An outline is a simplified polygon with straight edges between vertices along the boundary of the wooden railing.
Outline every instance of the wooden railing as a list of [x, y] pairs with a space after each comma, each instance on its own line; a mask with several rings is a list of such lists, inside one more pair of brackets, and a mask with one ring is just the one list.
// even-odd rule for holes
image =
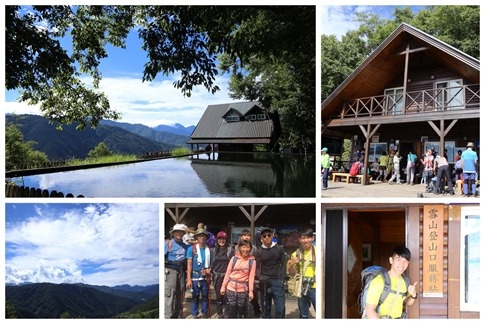
[[[8, 198], [36, 197], [43, 198], [60, 198], [64, 197], [69, 198], [74, 198], [74, 195], [70, 193], [64, 196], [63, 192], [58, 192], [55, 190], [49, 191], [45, 189], [43, 190], [36, 188], [31, 188], [17, 185], [9, 183], [5, 183], [5, 196]], [[78, 194], [77, 198], [83, 198], [84, 196]]]
[[443, 88], [437, 88], [419, 91], [410, 91], [405, 94], [383, 95], [347, 100], [338, 112], [337, 118], [352, 118], [378, 116], [391, 116], [420, 113], [466, 109], [480, 109], [480, 84]]

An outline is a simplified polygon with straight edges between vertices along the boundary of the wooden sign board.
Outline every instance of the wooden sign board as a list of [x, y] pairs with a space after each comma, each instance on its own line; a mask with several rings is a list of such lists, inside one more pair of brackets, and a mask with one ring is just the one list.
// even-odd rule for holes
[[425, 205], [423, 209], [424, 214], [423, 217], [423, 297], [434, 297], [439, 298], [443, 297], [443, 274], [444, 224], [444, 205]]

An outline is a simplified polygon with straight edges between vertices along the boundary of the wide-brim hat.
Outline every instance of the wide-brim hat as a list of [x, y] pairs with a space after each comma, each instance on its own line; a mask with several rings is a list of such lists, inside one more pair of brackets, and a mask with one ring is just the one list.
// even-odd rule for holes
[[207, 232], [203, 229], [202, 228], [200, 229], [196, 229], [198, 230], [194, 233], [193, 237], [196, 238], [198, 238], [196, 237], [200, 235], [204, 235], [208, 238], [209, 236]]
[[186, 226], [183, 224], [175, 224], [171, 231], [169, 232], [171, 233], [175, 231], [181, 231], [186, 232]]
[[468, 142], [467, 147], [472, 147], [473, 148], [474, 147], [474, 143], [472, 142]]

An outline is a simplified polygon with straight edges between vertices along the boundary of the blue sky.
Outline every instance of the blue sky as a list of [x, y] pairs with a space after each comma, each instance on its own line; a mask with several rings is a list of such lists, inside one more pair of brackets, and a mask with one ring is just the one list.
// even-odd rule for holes
[[124, 284], [135, 285], [143, 285], [159, 284], [159, 205], [143, 203], [120, 204], [28, 203], [7, 203], [5, 218], [5, 283], [37, 282], [68, 283], [81, 283], [112, 286]]
[[[99, 90], [105, 93], [109, 99], [112, 109], [122, 113], [122, 117], [119, 121], [133, 124], [138, 123], [152, 127], [160, 125], [171, 125], [177, 123], [187, 126], [196, 125], [208, 105], [244, 101], [229, 99], [227, 86], [229, 79], [229, 74], [219, 75], [216, 79], [216, 83], [221, 90], [214, 95], [208, 92], [203, 86], [199, 86], [194, 89], [190, 98], [184, 97], [181, 91], [174, 88], [173, 82], [178, 79], [178, 74], [165, 76], [160, 72], [154, 82], [142, 82], [143, 66], [147, 61], [146, 53], [141, 49], [141, 43], [135, 31], [128, 38], [126, 49], [121, 49], [112, 47], [108, 47], [108, 58], [102, 60], [100, 68], [103, 77]], [[5, 92], [5, 112], [20, 114], [34, 114], [41, 115], [38, 106], [29, 106], [25, 102], [21, 103], [17, 102], [18, 95], [16, 91]], [[66, 50], [70, 50], [71, 42], [63, 42]], [[86, 84], [91, 84], [90, 79], [84, 79]]]
[[[321, 34], [330, 35], [332, 34], [340, 37], [346, 33], [347, 31], [357, 29], [359, 25], [355, 20], [355, 13], [360, 12], [370, 12], [377, 15], [383, 19], [393, 19], [392, 15], [395, 7], [407, 7], [405, 6], [398, 6], [390, 5], [386, 6], [372, 5], [349, 6], [342, 5], [338, 6], [321, 6]], [[423, 6], [411, 6], [411, 8], [415, 13], [425, 8]]]

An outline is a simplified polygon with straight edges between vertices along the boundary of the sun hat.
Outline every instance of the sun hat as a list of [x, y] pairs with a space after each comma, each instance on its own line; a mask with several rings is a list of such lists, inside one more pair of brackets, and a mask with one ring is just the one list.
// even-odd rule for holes
[[472, 147], [473, 149], [474, 145], [473, 142], [468, 142], [467, 147]]
[[170, 232], [171, 233], [175, 231], [181, 231], [186, 232], [186, 226], [183, 224], [175, 224]]
[[200, 235], [204, 235], [208, 238], [209, 236], [206, 231], [202, 228], [198, 229], [197, 230], [194, 234], [193, 237], [195, 238]]

